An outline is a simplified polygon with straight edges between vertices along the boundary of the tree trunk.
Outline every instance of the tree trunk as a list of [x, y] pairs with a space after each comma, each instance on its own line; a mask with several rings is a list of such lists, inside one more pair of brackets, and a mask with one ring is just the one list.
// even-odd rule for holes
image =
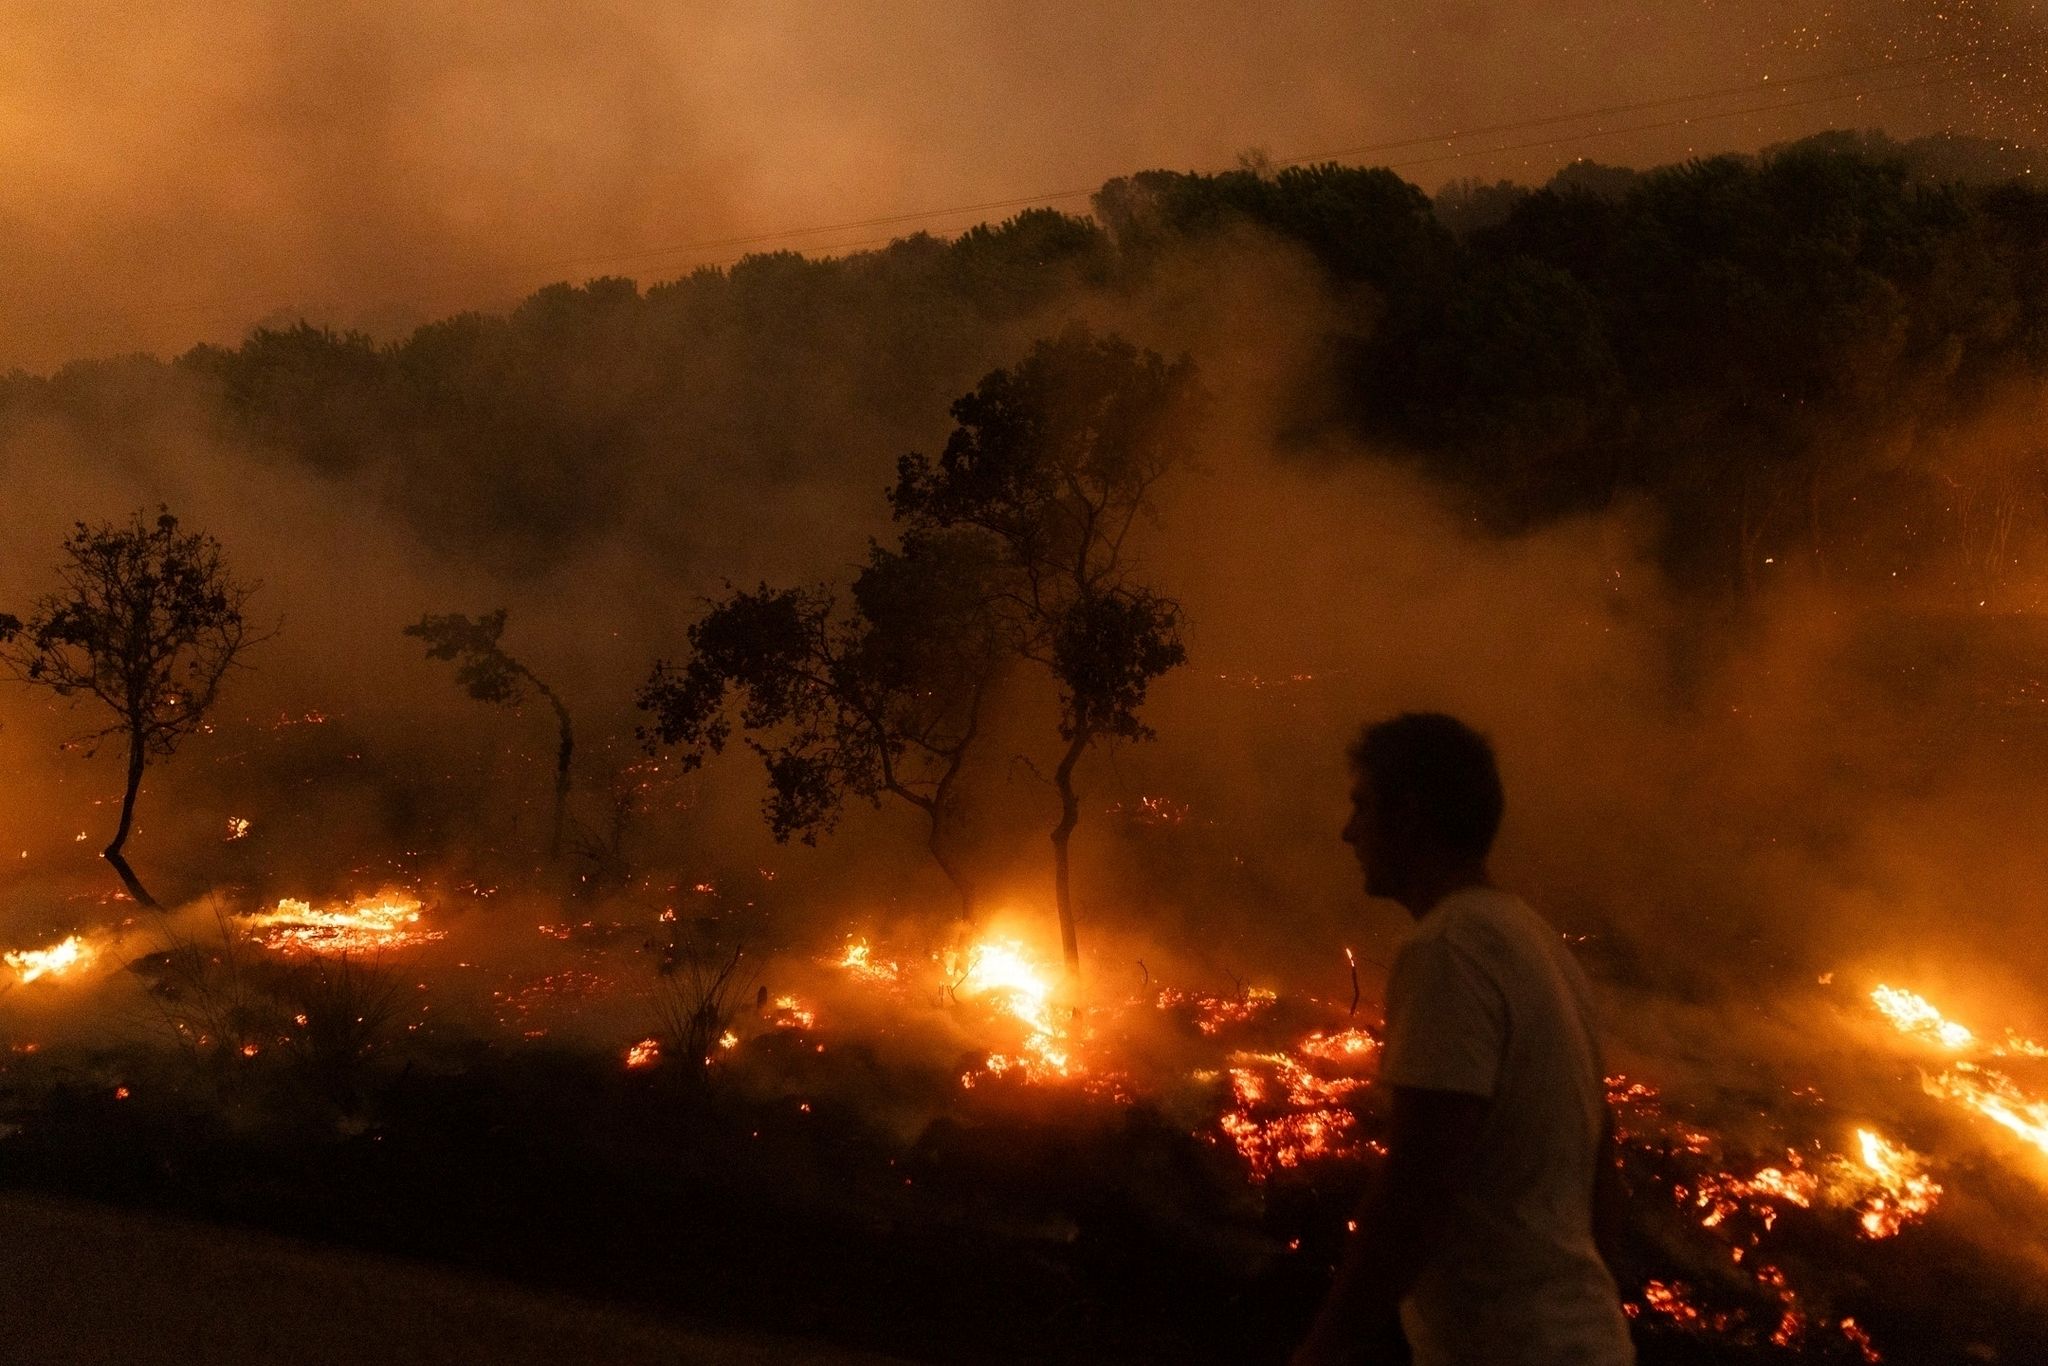
[[976, 891], [972, 878], [951, 851], [943, 830], [943, 816], [935, 808], [930, 814], [930, 828], [928, 838], [928, 851], [953, 886], [960, 903], [959, 919], [963, 925], [971, 925], [975, 917]]
[[1077, 934], [1070, 883], [1069, 838], [1078, 822], [1079, 804], [1073, 781], [1073, 771], [1092, 738], [1085, 730], [1072, 739], [1054, 775], [1061, 802], [1061, 819], [1051, 833], [1054, 855], [1055, 892], [1066, 972], [1070, 978], [1078, 978], [1080, 970]]
[[567, 800], [571, 782], [571, 767], [574, 745], [571, 717], [565, 706], [553, 691], [535, 680], [536, 685], [552, 706], [558, 722], [559, 738], [552, 819], [548, 855], [551, 861], [559, 856], [563, 835]]
[[103, 852], [103, 856], [112, 867], [137, 903], [150, 909], [160, 909], [159, 903], [146, 891], [123, 856], [123, 848], [132, 828], [134, 810], [146, 762], [146, 748], [141, 735], [131, 731], [124, 797], [116, 833]]

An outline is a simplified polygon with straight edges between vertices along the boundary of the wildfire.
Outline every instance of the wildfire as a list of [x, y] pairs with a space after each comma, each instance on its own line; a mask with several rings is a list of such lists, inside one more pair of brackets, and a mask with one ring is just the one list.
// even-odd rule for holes
[[1961, 1051], [1975, 1043], [1975, 1036], [1967, 1027], [1947, 1019], [1929, 1002], [1915, 993], [1880, 984], [1871, 992], [1871, 999], [1876, 1008], [1901, 1033], [1952, 1051]]
[[1195, 1025], [1203, 1034], [1214, 1037], [1230, 1027], [1247, 1023], [1271, 1008], [1278, 1001], [1277, 993], [1267, 988], [1247, 988], [1235, 997], [1217, 997], [1168, 987], [1160, 990], [1155, 999], [1156, 1006], [1163, 1011], [1183, 1006], [1191, 1006]]
[[796, 996], [782, 995], [774, 999], [772, 1023], [777, 1027], [803, 1031], [809, 1030], [815, 1026], [815, 1015], [813, 1011], [803, 1006]]
[[2029, 1097], [2005, 1074], [1967, 1062], [1958, 1062], [1954, 1070], [1925, 1082], [1930, 1094], [1960, 1102], [2002, 1126], [2048, 1157], [2048, 1103]]
[[[1678, 1186], [1673, 1192], [1702, 1212], [1700, 1222], [1705, 1229], [1719, 1228], [1740, 1212], [1750, 1219], [1747, 1247], [1756, 1246], [1756, 1233], [1772, 1230], [1785, 1207], [1812, 1209], [1824, 1205], [1854, 1211], [1864, 1235], [1873, 1239], [1889, 1238], [1932, 1212], [1943, 1190], [1927, 1171], [1924, 1157], [1889, 1141], [1870, 1129], [1856, 1129], [1856, 1155], [1830, 1158], [1818, 1169], [1810, 1167], [1798, 1152], [1787, 1152], [1784, 1162], [1766, 1166], [1747, 1178], [1723, 1171], [1703, 1174], [1690, 1192]], [[1740, 1262], [1744, 1248], [1738, 1246], [1735, 1257]]]
[[1350, 1098], [1368, 1083], [1361, 1077], [1319, 1075], [1309, 1062], [1348, 1064], [1365, 1060], [1378, 1046], [1363, 1030], [1348, 1029], [1335, 1034], [1315, 1031], [1302, 1042], [1297, 1053], [1239, 1050], [1226, 1059], [1233, 1109], [1220, 1118], [1217, 1125], [1232, 1143], [1255, 1181], [1265, 1182], [1278, 1170], [1297, 1168], [1313, 1160], [1358, 1157], [1364, 1149]]
[[63, 977], [89, 966], [96, 956], [95, 951], [77, 935], [73, 935], [48, 948], [6, 952], [0, 959], [17, 974], [18, 980], [23, 983], [33, 982], [46, 976]]
[[1238, 1151], [1253, 1179], [1264, 1183], [1278, 1170], [1296, 1168], [1311, 1160], [1356, 1155], [1360, 1149], [1356, 1137], [1356, 1120], [1349, 1110], [1331, 1109], [1283, 1115], [1260, 1120], [1238, 1110], [1224, 1115], [1218, 1123]]
[[[1928, 1094], [1959, 1103], [2005, 1129], [2048, 1158], [2048, 1102], [2027, 1094], [2007, 1073], [1959, 1058], [1950, 1069], [1924, 1082]], [[1901, 1033], [1958, 1053], [1977, 1045], [1977, 1036], [1966, 1027], [1948, 1020], [1926, 1000], [1912, 993], [1880, 985], [1870, 996], [1877, 1009]], [[2009, 1030], [2004, 1043], [1979, 1049], [1980, 1055], [2037, 1059], [2048, 1056], [2048, 1049]]]
[[624, 1055], [625, 1066], [630, 1069], [640, 1069], [652, 1066], [659, 1060], [661, 1049], [658, 1038], [649, 1036], [629, 1046]]
[[264, 932], [260, 937], [265, 946], [280, 951], [332, 954], [374, 952], [442, 939], [442, 931], [418, 929], [423, 904], [415, 898], [394, 892], [359, 899], [343, 909], [317, 909], [305, 900], [281, 898], [275, 910], [250, 917], [251, 926]]
[[1055, 979], [1017, 940], [991, 939], [975, 944], [955, 963], [956, 975], [953, 993], [957, 999], [985, 1001], [1018, 1021], [1026, 1031], [1019, 1056], [991, 1053], [987, 1066], [992, 1073], [1018, 1072], [1027, 1080], [1065, 1078], [1082, 1069], [1074, 1059], [1067, 1031], [1057, 1023], [1052, 999]]
[[1861, 1163], [1877, 1190], [1862, 1201], [1860, 1223], [1866, 1235], [1876, 1240], [1897, 1234], [1902, 1227], [1931, 1213], [1943, 1189], [1927, 1173], [1923, 1159], [1911, 1150], [1893, 1145], [1869, 1129], [1856, 1130]]
[[[1728, 1173], [1710, 1173], [1701, 1177], [1690, 1202], [1702, 1212], [1701, 1227], [1717, 1228], [1738, 1212], [1748, 1213], [1766, 1232], [1775, 1226], [1782, 1204], [1811, 1209], [1821, 1192], [1821, 1178], [1804, 1168], [1803, 1161], [1796, 1153], [1788, 1153], [1785, 1165], [1763, 1167], [1752, 1177], [1744, 1178]], [[1681, 1186], [1674, 1193], [1684, 1194]]]
[[866, 938], [849, 939], [845, 946], [843, 954], [835, 964], [861, 980], [874, 983], [897, 983], [901, 976], [901, 968], [896, 962], [875, 958]]
[[1299, 1046], [1299, 1051], [1308, 1056], [1332, 1062], [1363, 1062], [1378, 1048], [1378, 1041], [1364, 1029], [1354, 1027], [1332, 1033], [1317, 1031], [1307, 1036]]

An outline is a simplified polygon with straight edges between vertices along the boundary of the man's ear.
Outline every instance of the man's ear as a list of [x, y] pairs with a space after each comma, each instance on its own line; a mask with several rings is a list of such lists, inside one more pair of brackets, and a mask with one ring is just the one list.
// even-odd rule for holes
[[1401, 795], [1394, 804], [1387, 827], [1390, 832], [1403, 837], [1411, 837], [1427, 825], [1422, 813], [1422, 804], [1418, 794], [1411, 792]]

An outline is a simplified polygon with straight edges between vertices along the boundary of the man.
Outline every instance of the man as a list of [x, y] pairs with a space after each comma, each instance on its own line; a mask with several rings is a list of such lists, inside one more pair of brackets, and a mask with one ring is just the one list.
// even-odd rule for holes
[[1422, 1366], [1628, 1366], [1635, 1359], [1615, 1284], [1594, 1243], [1595, 1182], [1613, 1182], [1612, 1141], [1586, 983], [1555, 930], [1520, 900], [1491, 886], [1486, 863], [1505, 805], [1495, 759], [1486, 739], [1449, 715], [1407, 714], [1368, 728], [1351, 751], [1353, 815], [1342, 836], [1357, 852], [1369, 895], [1392, 898], [1417, 920], [1397, 955], [1388, 986], [1381, 1080], [1393, 1093], [1387, 1160], [1360, 1210], [1349, 1251], [1314, 1326], [1293, 1359], [1297, 1366], [1413, 1361]]

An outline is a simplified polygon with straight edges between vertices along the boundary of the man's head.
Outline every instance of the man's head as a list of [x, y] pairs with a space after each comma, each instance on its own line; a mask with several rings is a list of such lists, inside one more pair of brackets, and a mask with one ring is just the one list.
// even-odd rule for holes
[[1352, 768], [1352, 814], [1342, 836], [1354, 849], [1365, 873], [1367, 894], [1398, 900], [1418, 916], [1456, 884], [1483, 879], [1485, 862], [1502, 819], [1504, 796], [1492, 748], [1486, 738], [1451, 716], [1435, 713], [1407, 713], [1367, 727], [1348, 752]]

